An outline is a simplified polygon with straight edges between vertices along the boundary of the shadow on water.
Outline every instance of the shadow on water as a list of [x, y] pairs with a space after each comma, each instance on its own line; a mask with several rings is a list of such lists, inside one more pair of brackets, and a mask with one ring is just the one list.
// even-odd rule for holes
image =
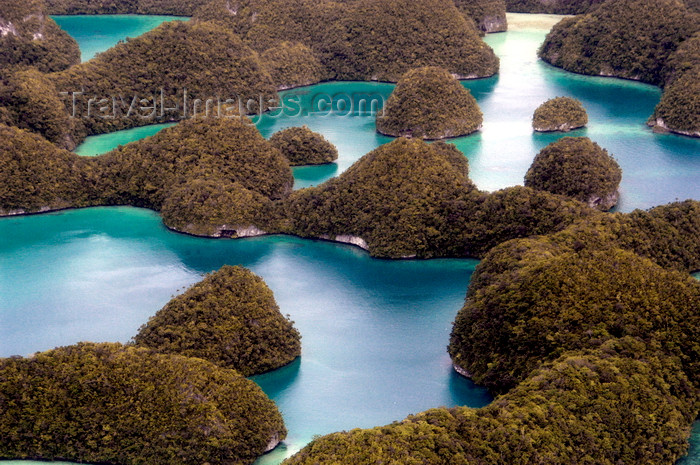
[[300, 356], [287, 365], [267, 373], [250, 377], [251, 380], [255, 381], [270, 398], [276, 398], [293, 384], [298, 378], [302, 361]]

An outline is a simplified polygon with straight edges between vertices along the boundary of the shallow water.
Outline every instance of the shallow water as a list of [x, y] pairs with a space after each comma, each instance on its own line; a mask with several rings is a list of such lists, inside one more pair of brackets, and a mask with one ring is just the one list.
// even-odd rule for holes
[[165, 22], [176, 20], [189, 20], [188, 17], [145, 15], [57, 15], [51, 17], [57, 24], [77, 41], [80, 47], [82, 61], [87, 61], [91, 59], [97, 54], [106, 50], [129, 37], [137, 37]]
[[[283, 313], [289, 313], [302, 333], [303, 357], [288, 367], [254, 378], [280, 407], [290, 433], [286, 443], [258, 462], [273, 465], [305, 444], [315, 434], [385, 424], [431, 407], [458, 405], [483, 406], [491, 400], [486, 392], [452, 372], [446, 350], [452, 319], [461, 306], [475, 260], [389, 261], [371, 259], [361, 250], [348, 246], [284, 237], [251, 238], [239, 241], [200, 239], [168, 232], [154, 212], [131, 208], [98, 208], [0, 220], [0, 355], [25, 354], [83, 340], [125, 341], [173, 295], [224, 264], [242, 264], [262, 276], [273, 290]], [[591, 121], [589, 127], [570, 135], [588, 135], [616, 156], [624, 171], [621, 207], [624, 211], [690, 197], [699, 198], [700, 141], [675, 136], [653, 134], [644, 124], [661, 94], [655, 87], [627, 81], [576, 76], [537, 62], [535, 52], [553, 18], [542, 15], [509, 15], [512, 32], [486, 36], [502, 60], [499, 77], [464, 83], [476, 97], [486, 118], [482, 132], [454, 141], [470, 160], [472, 177], [481, 188], [491, 190], [520, 183], [537, 150], [562, 135], [533, 135], [530, 126], [531, 113], [545, 99], [566, 94], [583, 100]], [[376, 134], [372, 117], [343, 116], [347, 109], [336, 107], [329, 116], [320, 103], [327, 97], [342, 102], [345, 96], [386, 98], [394, 86], [380, 83], [328, 83], [283, 93], [287, 99], [298, 98], [304, 115], [263, 116], [257, 124], [265, 138], [285, 127], [305, 124], [335, 143], [341, 155], [336, 165], [294, 168], [296, 187], [315, 185], [343, 171], [365, 153], [392, 139]], [[157, 126], [90, 138], [77, 152], [92, 156], [158, 131]], [[85, 32], [89, 23], [100, 34], [77, 36], [85, 57], [102, 32], [124, 33], [124, 29], [108, 27], [113, 17], [81, 18]], [[690, 456], [682, 465], [700, 465], [700, 427], [696, 427]]]

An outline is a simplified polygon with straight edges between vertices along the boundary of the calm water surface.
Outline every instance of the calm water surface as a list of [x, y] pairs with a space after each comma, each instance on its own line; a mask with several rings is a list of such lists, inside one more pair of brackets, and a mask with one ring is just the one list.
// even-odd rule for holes
[[153, 29], [164, 22], [176, 20], [188, 20], [188, 17], [149, 15], [57, 15], [51, 17], [58, 25], [72, 36], [79, 43], [82, 61], [87, 61], [91, 59], [97, 54], [114, 46], [128, 37], [135, 38]]
[[[131, 208], [97, 208], [36, 216], [0, 219], [0, 356], [26, 354], [80, 341], [125, 341], [172, 296], [224, 264], [242, 264], [262, 276], [275, 293], [282, 312], [290, 314], [302, 334], [303, 357], [288, 367], [254, 378], [282, 410], [290, 434], [285, 444], [260, 460], [260, 464], [275, 464], [304, 445], [315, 434], [385, 424], [430, 407], [459, 405], [482, 406], [491, 400], [486, 392], [453, 373], [445, 350], [452, 320], [461, 306], [475, 260], [389, 261], [371, 259], [363, 251], [347, 246], [283, 237], [254, 238], [236, 241], [191, 238], [166, 231], [154, 212]], [[587, 135], [614, 154], [624, 169], [621, 210], [657, 205], [680, 198], [699, 197], [700, 141], [653, 133], [643, 124], [660, 97], [659, 89], [633, 82], [571, 75], [537, 61], [535, 52], [553, 20], [543, 15], [509, 15], [510, 32], [485, 38], [501, 58], [501, 74], [495, 78], [464, 83], [477, 98], [486, 119], [481, 133], [453, 141], [471, 161], [471, 176], [482, 189], [492, 190], [520, 183], [536, 152], [560, 135], [532, 135], [530, 120], [533, 110], [547, 98], [568, 94], [582, 100], [589, 113], [590, 127], [570, 135]], [[328, 83], [284, 93], [292, 103], [287, 115], [256, 117], [258, 127], [265, 138], [282, 128], [304, 124], [321, 133], [338, 147], [340, 156], [336, 165], [295, 168], [296, 187], [315, 185], [343, 171], [364, 154], [391, 139], [376, 134], [372, 117], [342, 116], [348, 108], [342, 103], [328, 116], [323, 103], [372, 96], [387, 97], [394, 86], [380, 83]], [[57, 21], [79, 41], [84, 57], [106, 47], [96, 43], [110, 36], [110, 45], [127, 36], [135, 36], [172, 17], [112, 16], [104, 17], [56, 17]], [[76, 152], [93, 156], [159, 131], [162, 125], [89, 138]], [[700, 427], [696, 427], [690, 455], [682, 465], [700, 465]], [[300, 107], [303, 114], [291, 116]]]

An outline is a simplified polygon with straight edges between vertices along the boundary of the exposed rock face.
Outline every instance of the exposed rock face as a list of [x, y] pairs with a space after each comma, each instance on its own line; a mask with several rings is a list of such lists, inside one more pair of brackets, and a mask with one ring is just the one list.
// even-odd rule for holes
[[64, 31], [60, 29], [54, 21], [46, 15], [44, 4], [41, 0], [4, 0], [0, 6], [0, 70], [0, 74], [8, 67], [24, 67], [32, 66], [43, 72], [59, 71], [80, 62], [80, 52], [76, 41]]
[[480, 31], [487, 33], [502, 32], [507, 30], [506, 9], [506, 4], [505, 0], [455, 0], [455, 4], [458, 10], [466, 17], [474, 21]]
[[488, 33], [503, 32], [507, 31], [507, 21], [505, 15], [503, 16], [486, 16], [479, 25], [479, 26], [484, 32]]
[[337, 235], [332, 237], [329, 235], [326, 234], [319, 236], [320, 239], [327, 240], [354, 245], [361, 248], [365, 250], [369, 250], [369, 247], [366, 241], [360, 237], [351, 235]]
[[652, 118], [648, 124], [651, 127], [657, 132], [669, 132], [682, 135], [691, 137], [700, 138], [700, 130], [694, 131], [688, 131], [680, 129], [670, 128], [665, 122], [663, 118], [658, 117], [654, 119]]
[[455, 363], [453, 363], [453, 367], [456, 372], [461, 375], [469, 379], [473, 378], [472, 377], [471, 373], [467, 370], [461, 367]]

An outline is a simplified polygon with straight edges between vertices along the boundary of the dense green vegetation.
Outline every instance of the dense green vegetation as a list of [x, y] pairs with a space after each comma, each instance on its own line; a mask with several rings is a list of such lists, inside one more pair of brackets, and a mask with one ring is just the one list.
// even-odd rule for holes
[[584, 127], [588, 122], [588, 116], [583, 106], [579, 100], [568, 97], [558, 97], [547, 100], [534, 111], [532, 125], [534, 130], [542, 132], [559, 131], [569, 131], [573, 129]]
[[93, 14], [139, 14], [191, 16], [200, 5], [207, 2], [204, 0], [102, 0], [98, 1], [90, 0], [45, 0], [49, 14], [56, 15]]
[[697, 10], [698, 4], [692, 2], [685, 4], [679, 0], [609, 0], [584, 15], [564, 19], [551, 30], [539, 52], [541, 58], [552, 64], [577, 73], [619, 77], [638, 80], [666, 87], [664, 95], [648, 124], [684, 135], [700, 137], [700, 114], [698, 78], [700, 71], [700, 14]]
[[88, 159], [93, 163], [98, 184], [97, 189], [109, 203], [140, 206], [159, 210], [173, 188], [196, 179], [215, 180], [237, 182], [244, 188], [262, 195], [270, 199], [279, 199], [288, 194], [291, 189], [293, 178], [287, 161], [271, 144], [262, 137], [255, 126], [246, 118], [206, 118], [199, 120], [189, 120], [164, 130], [151, 137], [119, 148], [104, 155]]
[[564, 19], [551, 30], [539, 52], [541, 58], [556, 66], [581, 74], [612, 76], [634, 79], [658, 85], [664, 82], [664, 68], [669, 57], [683, 41], [692, 36], [700, 27], [698, 16], [688, 11], [679, 0], [615, 0], [606, 2], [585, 15]]
[[291, 166], [324, 164], [334, 162], [338, 157], [338, 152], [335, 146], [325, 139], [321, 134], [313, 132], [307, 126], [301, 127], [292, 127], [279, 131], [271, 136], [269, 140], [271, 144], [279, 150], [288, 160]]
[[77, 155], [60, 148], [37, 135], [17, 128], [0, 124], [0, 215], [60, 209], [68, 207], [85, 205], [85, 196], [81, 189], [84, 179], [80, 169], [81, 161]]
[[401, 422], [377, 428], [336, 433], [316, 439], [294, 456], [285, 461], [285, 465], [350, 463], [360, 465], [369, 465], [378, 463], [420, 465], [451, 465], [456, 463], [526, 465], [539, 464], [651, 465], [671, 465], [685, 452], [690, 425], [697, 413], [697, 391], [692, 389], [677, 362], [641, 342], [628, 337], [608, 341], [596, 350], [568, 352], [554, 362], [546, 363], [517, 387], [485, 408], [477, 410], [462, 407], [433, 409], [410, 417]]
[[339, 22], [345, 37], [329, 45], [330, 51], [336, 58], [332, 67], [336, 79], [396, 81], [410, 69], [425, 66], [440, 66], [461, 79], [490, 76], [498, 72], [498, 59], [489, 46], [480, 39], [478, 32], [459, 12], [451, 0], [359, 0], [352, 2], [347, 16]]
[[463, 136], [474, 132], [482, 127], [483, 116], [476, 100], [466, 88], [446, 70], [436, 67], [424, 67], [411, 70], [403, 75], [387, 101], [382, 112], [377, 113], [376, 123], [377, 131], [383, 134], [393, 136], [408, 136], [432, 140]]
[[263, 65], [269, 73], [278, 90], [286, 89], [314, 84], [324, 80], [325, 72], [319, 60], [310, 48], [300, 43], [283, 42], [261, 53], [260, 59]]
[[196, 178], [172, 188], [164, 200], [160, 211], [165, 225], [173, 230], [199, 236], [224, 237], [244, 237], [261, 235], [272, 228], [273, 202], [262, 194], [248, 189], [236, 181], [230, 181], [219, 178]]
[[[508, 12], [533, 13], [562, 14], [581, 14], [592, 10], [598, 5], [606, 0], [506, 0], [506, 7]], [[683, 3], [692, 11], [700, 14], [700, 2], [697, 0], [685, 0]]]
[[0, 360], [0, 458], [60, 459], [83, 462], [125, 464], [154, 464], [251, 463], [271, 446], [284, 438], [286, 432], [280, 412], [256, 384], [232, 370], [224, 369], [203, 360], [173, 355], [157, 354], [147, 349], [110, 344], [83, 343], [37, 354], [29, 358], [13, 357]]
[[172, 300], [143, 326], [133, 340], [136, 345], [150, 348], [161, 353], [177, 354], [205, 359], [225, 368], [231, 368], [246, 376], [263, 373], [286, 365], [301, 354], [300, 335], [291, 322], [280, 313], [272, 292], [260, 277], [241, 267], [224, 266]]
[[686, 273], [668, 271], [633, 253], [609, 247], [601, 250], [556, 248], [540, 243], [534, 238], [507, 242], [492, 249], [477, 268], [476, 275], [487, 274], [470, 287], [466, 302], [456, 319], [450, 343], [450, 353], [455, 363], [467, 371], [477, 382], [500, 392], [512, 388], [527, 377], [543, 360], [554, 359], [566, 351], [594, 347], [611, 338], [632, 336], [663, 350], [681, 361], [688, 376], [700, 387], [699, 348], [696, 343], [699, 336], [697, 305], [700, 301], [700, 284]]
[[0, 76], [0, 123], [19, 127], [40, 134], [50, 141], [63, 148], [72, 149], [76, 147], [76, 139], [84, 138], [84, 129], [80, 120], [71, 119], [55, 86], [48, 76], [34, 69], [16, 70], [4, 76]]
[[0, 177], [4, 180], [0, 197], [0, 209], [6, 213], [15, 210], [30, 212], [60, 208], [99, 205], [133, 205], [163, 211], [166, 225], [191, 234], [219, 236], [241, 236], [261, 233], [258, 228], [268, 228], [271, 221], [272, 200], [282, 198], [290, 192], [293, 180], [288, 162], [257, 130], [246, 118], [209, 118], [198, 120], [188, 120], [148, 138], [119, 148], [100, 157], [86, 158], [61, 150], [38, 136], [10, 127], [0, 126], [9, 137], [2, 139], [8, 150], [0, 151]]
[[466, 17], [472, 19], [480, 30], [487, 33], [498, 32], [502, 32], [507, 30], [506, 10], [506, 0], [454, 0], [455, 5]]
[[614, 158], [609, 155], [607, 151], [586, 137], [565, 137], [548, 145], [537, 154], [525, 176], [525, 185], [533, 188], [571, 197], [586, 203], [590, 206], [605, 211], [609, 210], [617, 203], [618, 195], [618, 189], [622, 176], [622, 171]]
[[80, 52], [77, 42], [58, 26], [53, 20], [48, 17], [42, 0], [4, 0], [0, 7], [0, 75], [10, 67], [33, 67], [43, 72], [60, 71], [80, 62]]
[[378, 148], [363, 157], [341, 175], [319, 186], [296, 191], [284, 202], [285, 220], [281, 231], [307, 237], [322, 237], [331, 239], [351, 236], [362, 239], [372, 255], [395, 258], [413, 256], [426, 258], [440, 256], [480, 256], [487, 250], [505, 240], [561, 230], [579, 218], [590, 215], [594, 212], [582, 203], [545, 192], [523, 187], [515, 187], [489, 194], [477, 190], [469, 179], [467, 159], [454, 146], [439, 142], [428, 144], [420, 140], [401, 138]]
[[490, 76], [498, 71], [498, 60], [491, 49], [480, 38], [476, 27], [459, 12], [451, 0], [356, 0], [349, 2], [302, 0], [242, 0], [231, 3], [227, 0], [213, 0], [195, 12], [195, 19], [220, 22], [242, 36], [245, 42], [258, 52], [264, 52], [286, 42], [298, 42], [310, 48], [324, 67], [324, 79], [397, 81], [408, 69], [423, 66], [440, 66], [463, 78]]
[[649, 123], [681, 134], [700, 137], [700, 31], [692, 37], [681, 44], [675, 53], [671, 55], [666, 65], [666, 77], [664, 93]]
[[[265, 109], [277, 102], [275, 87], [269, 75], [261, 64], [258, 54], [243, 44], [237, 35], [212, 23], [167, 22], [136, 39], [130, 39], [102, 53], [94, 59], [51, 76], [58, 90], [70, 94], [64, 99], [69, 112], [75, 111], [76, 116], [82, 117], [90, 135], [130, 127], [182, 119], [195, 115], [228, 116], [258, 111], [261, 107]], [[73, 92], [83, 92], [76, 99], [75, 109], [72, 100]], [[258, 103], [247, 105], [249, 98]], [[91, 105], [89, 98], [96, 96]]]
[[606, 0], [505, 0], [507, 12], [534, 13], [561, 14], [579, 14], [587, 12], [591, 7], [601, 3]]

